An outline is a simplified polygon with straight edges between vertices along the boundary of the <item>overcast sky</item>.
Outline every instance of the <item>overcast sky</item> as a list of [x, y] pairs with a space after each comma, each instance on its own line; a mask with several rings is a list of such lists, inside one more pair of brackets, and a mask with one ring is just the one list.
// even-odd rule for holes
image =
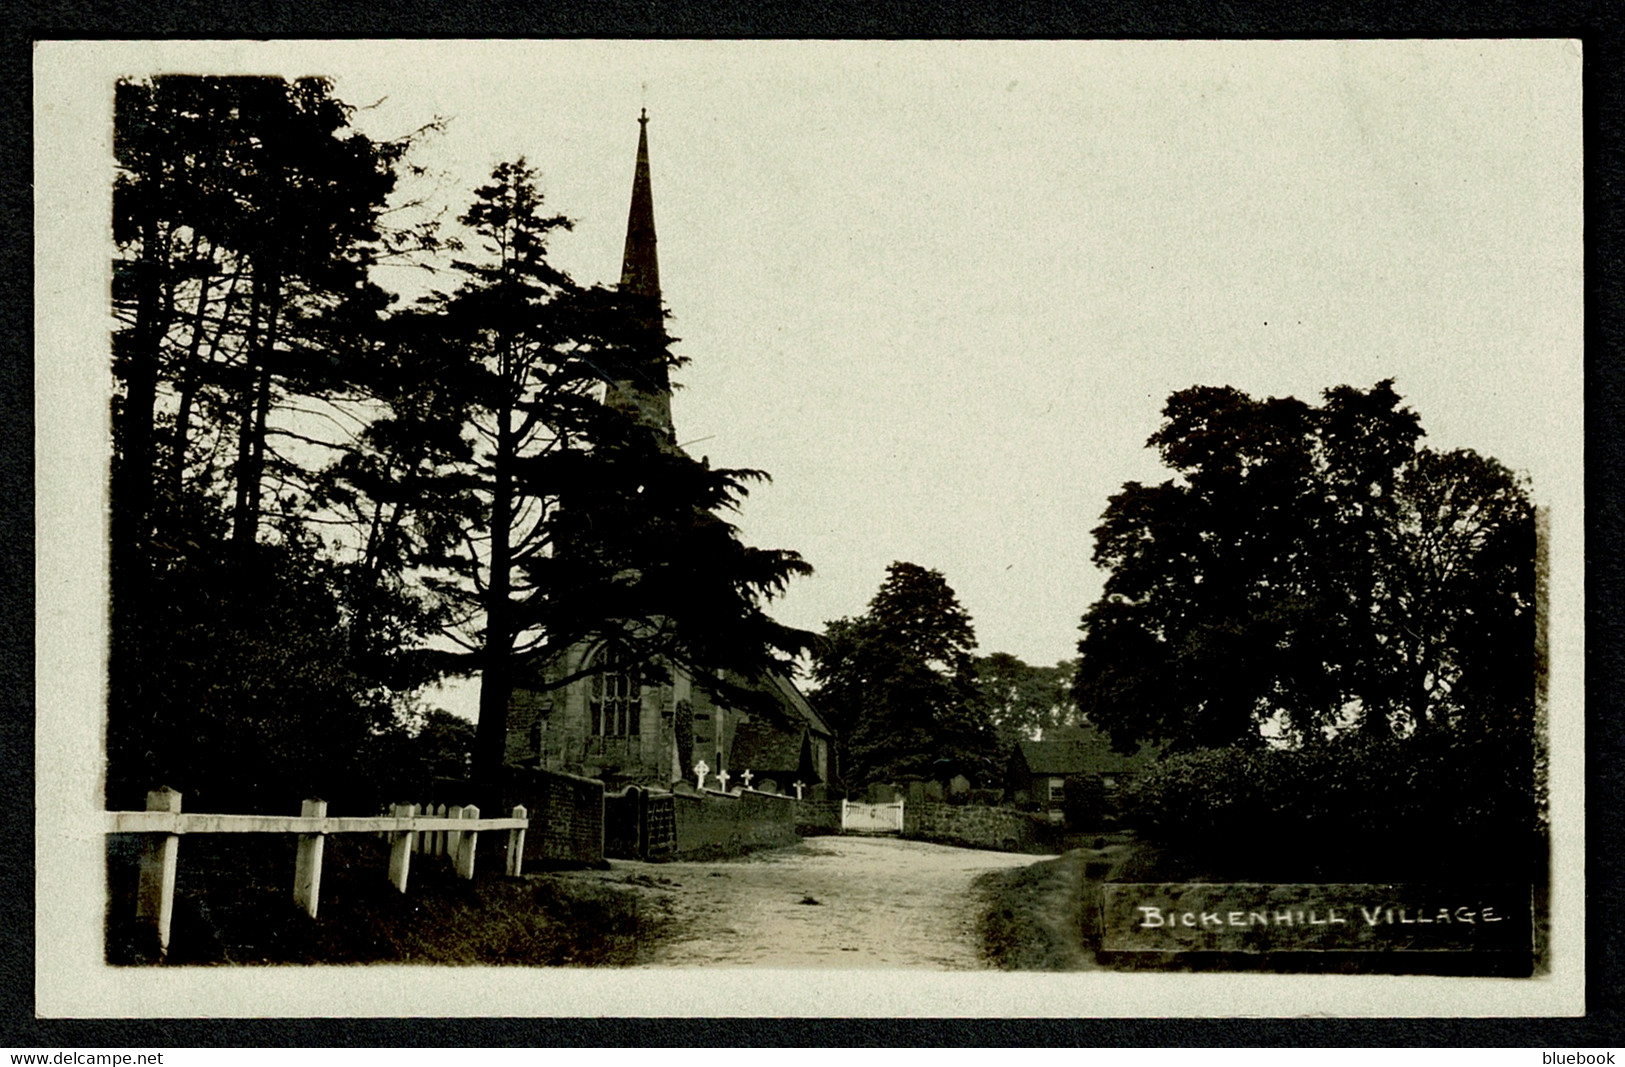
[[[244, 70], [330, 76], [368, 134], [394, 138], [438, 116], [447, 123], [415, 156], [434, 176], [405, 190], [458, 210], [495, 163], [523, 154], [539, 171], [550, 205], [577, 225], [555, 244], [556, 261], [582, 282], [617, 280], [641, 106], [646, 105], [663, 291], [687, 366], [673, 407], [679, 439], [716, 464], [765, 468], [775, 482], [753, 492], [739, 521], [750, 543], [800, 550], [818, 571], [777, 603], [776, 616], [804, 628], [862, 611], [894, 559], [941, 570], [973, 616], [981, 646], [1045, 665], [1074, 654], [1079, 617], [1101, 590], [1089, 533], [1123, 481], [1164, 477], [1145, 443], [1170, 392], [1200, 383], [1313, 400], [1325, 387], [1395, 378], [1437, 447], [1470, 446], [1528, 474], [1546, 503], [1571, 462], [1553, 438], [1578, 431], [1582, 324], [1580, 66], [1577, 44], [1550, 42], [639, 43], [543, 42], [164, 44], [124, 72]], [[384, 277], [407, 291], [423, 279]]]

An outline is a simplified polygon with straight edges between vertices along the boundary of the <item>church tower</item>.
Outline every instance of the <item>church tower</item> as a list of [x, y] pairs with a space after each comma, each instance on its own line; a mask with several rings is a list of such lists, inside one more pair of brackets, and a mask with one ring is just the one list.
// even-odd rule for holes
[[667, 337], [664, 330], [647, 136], [647, 109], [639, 116], [640, 129], [619, 289], [633, 306], [637, 349], [628, 378], [608, 385], [605, 402], [612, 408], [623, 411], [660, 430], [669, 443], [675, 440], [671, 414], [671, 398], [666, 352]]
[[[693, 779], [696, 763], [703, 759], [712, 774], [752, 771], [760, 787], [788, 791], [797, 780], [813, 786], [826, 780], [831, 733], [787, 678], [774, 674], [760, 681], [776, 698], [789, 725], [720, 704], [683, 669], [673, 670], [659, 683], [634, 663], [624, 661], [613, 643], [595, 640], [577, 643], [540, 668], [549, 679], [570, 679], [539, 691], [516, 686], [510, 698], [505, 758], [510, 766], [600, 779], [617, 787], [631, 782], [666, 790]], [[639, 116], [640, 129], [619, 291], [631, 310], [629, 337], [633, 353], [623, 378], [607, 382], [603, 403], [653, 429], [667, 449], [678, 450], [672, 422], [668, 348], [660, 286], [645, 112]], [[720, 780], [712, 777], [706, 785], [714, 790]]]

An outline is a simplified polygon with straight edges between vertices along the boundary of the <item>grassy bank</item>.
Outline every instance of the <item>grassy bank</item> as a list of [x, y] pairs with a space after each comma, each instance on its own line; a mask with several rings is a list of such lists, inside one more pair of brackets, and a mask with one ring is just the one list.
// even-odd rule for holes
[[[455, 877], [444, 857], [414, 856], [408, 893], [402, 896], [387, 880], [387, 849], [381, 840], [363, 835], [334, 835], [327, 840], [318, 918], [310, 919], [292, 903], [293, 838], [196, 835], [182, 839], [169, 960], [171, 964], [421, 963], [542, 966], [565, 965], [627, 965], [637, 962], [640, 946], [658, 939], [661, 917], [640, 908], [636, 892], [541, 873], [513, 879], [501, 875], [496, 855], [479, 857], [486, 870], [471, 882]], [[110, 856], [107, 958], [111, 964], [157, 963], [155, 944], [133, 920], [135, 879], [133, 854]]]
[[1129, 841], [1100, 848], [1073, 849], [1056, 858], [1017, 869], [985, 873], [975, 883], [985, 905], [980, 932], [985, 958], [1003, 970], [1074, 971], [1088, 970], [1253, 971], [1288, 973], [1410, 974], [1522, 977], [1543, 969], [1547, 906], [1546, 888], [1535, 887], [1535, 948], [1531, 958], [1518, 953], [1368, 953], [1305, 952], [1251, 953], [1113, 953], [1100, 951], [1100, 902], [1104, 882], [1186, 882], [1311, 881], [1319, 879], [1274, 879], [1200, 867], [1172, 853]]
[[986, 903], [981, 929], [984, 955], [999, 968], [1009, 970], [1064, 971], [1090, 970], [1097, 967], [1095, 947], [1098, 943], [1098, 884], [1114, 877], [1133, 852], [1129, 844], [1114, 844], [1098, 849], [1075, 849], [1049, 860], [1006, 871], [989, 872], [979, 877], [976, 884]]

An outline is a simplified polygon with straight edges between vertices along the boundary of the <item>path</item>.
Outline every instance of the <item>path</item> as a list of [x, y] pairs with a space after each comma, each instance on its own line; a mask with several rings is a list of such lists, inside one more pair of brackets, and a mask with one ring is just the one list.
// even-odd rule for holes
[[977, 932], [979, 900], [969, 889], [974, 878], [984, 871], [1024, 866], [1047, 857], [965, 849], [894, 838], [812, 837], [798, 845], [726, 861], [652, 864], [615, 859], [610, 870], [568, 875], [633, 888], [657, 917], [665, 935], [659, 943], [639, 948], [643, 966], [749, 965], [968, 969], [982, 967]]

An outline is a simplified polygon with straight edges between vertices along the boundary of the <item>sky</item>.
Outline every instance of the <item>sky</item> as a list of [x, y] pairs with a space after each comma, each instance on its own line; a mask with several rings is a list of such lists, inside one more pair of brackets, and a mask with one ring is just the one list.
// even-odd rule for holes
[[[1104, 583], [1091, 561], [1091, 531], [1123, 482], [1167, 477], [1145, 445], [1171, 392], [1201, 383], [1314, 401], [1325, 387], [1394, 378], [1436, 447], [1472, 447], [1527, 475], [1547, 503], [1567, 461], [1549, 439], [1580, 418], [1582, 240], [1578, 45], [1572, 42], [534, 42], [161, 44], [128, 74], [175, 70], [328, 75], [369, 136], [393, 138], [442, 118], [412, 157], [431, 172], [400, 190], [456, 215], [496, 163], [522, 155], [537, 169], [550, 206], [576, 222], [554, 245], [554, 260], [583, 283], [618, 279], [640, 112], [646, 106], [662, 283], [684, 367], [673, 407], [679, 440], [714, 464], [767, 470], [737, 519], [750, 544], [799, 550], [816, 569], [773, 606], [779, 620], [811, 629], [863, 610], [894, 559], [940, 570], [974, 619], [980, 647], [1046, 665], [1074, 655], [1079, 620]], [[379, 281], [410, 296], [433, 281], [421, 272], [386, 272]]]

